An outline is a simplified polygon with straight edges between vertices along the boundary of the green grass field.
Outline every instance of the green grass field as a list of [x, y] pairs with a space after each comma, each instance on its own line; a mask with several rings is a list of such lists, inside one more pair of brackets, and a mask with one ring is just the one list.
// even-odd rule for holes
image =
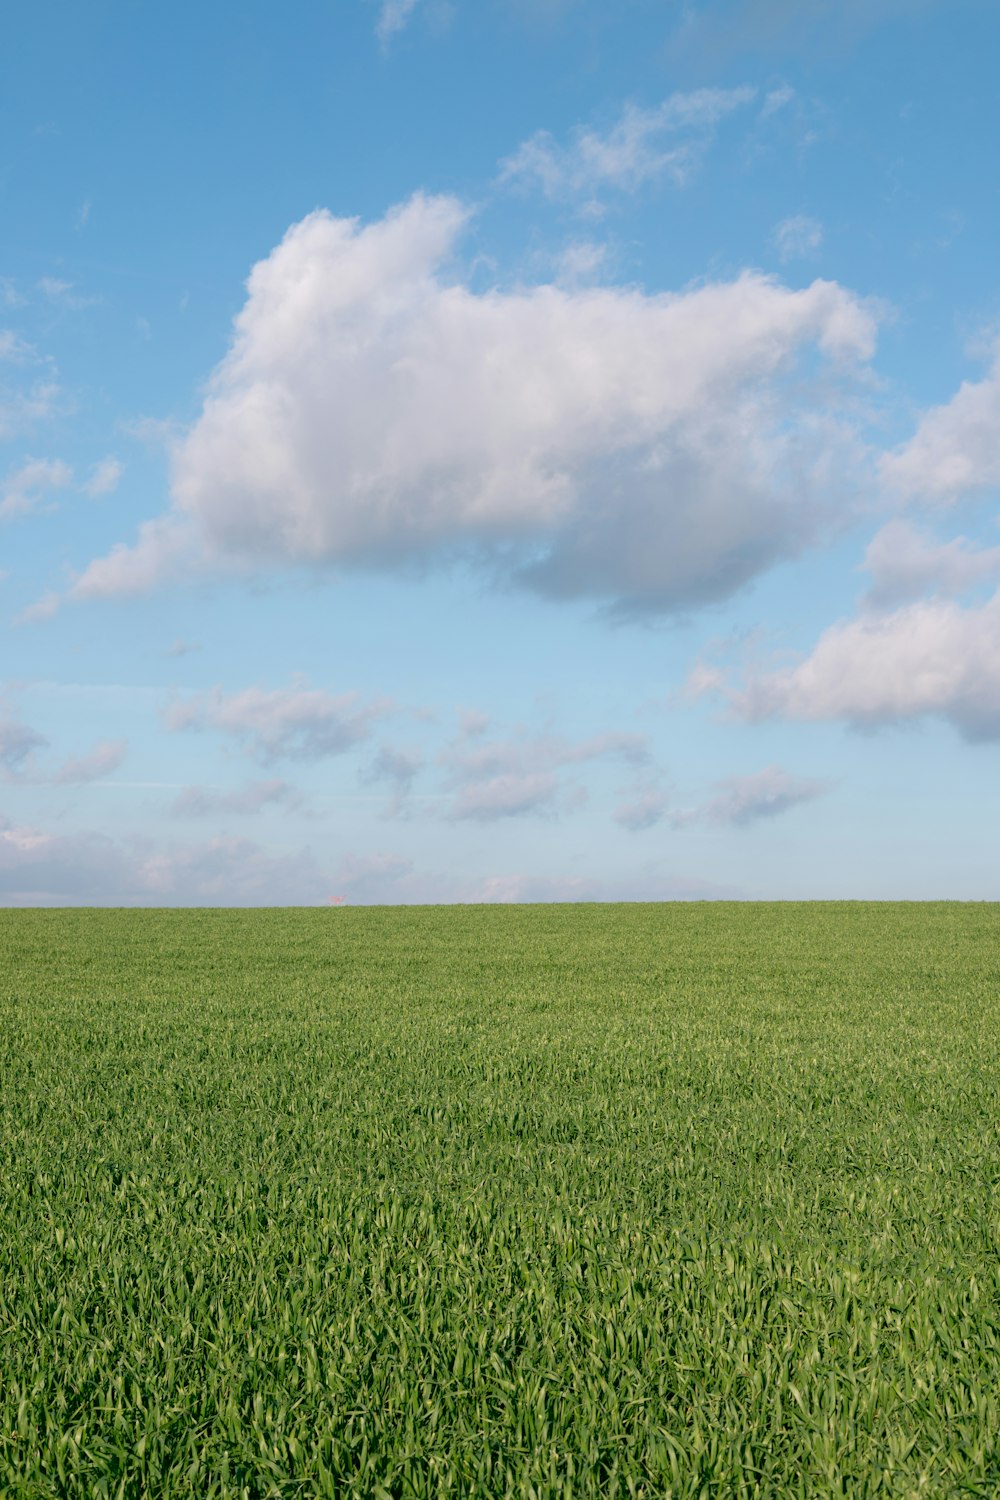
[[0, 912], [0, 1492], [5, 1496], [301, 1496], [992, 1497], [1000, 1495], [1000, 909], [988, 905], [706, 905], [213, 912]]

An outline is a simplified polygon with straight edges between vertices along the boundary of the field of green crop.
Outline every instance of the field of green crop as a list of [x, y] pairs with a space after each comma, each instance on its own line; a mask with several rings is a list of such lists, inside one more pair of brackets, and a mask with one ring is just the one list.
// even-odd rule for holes
[[4, 1496], [735, 1497], [1000, 1496], [1000, 909], [984, 905], [709, 905], [215, 912], [0, 912], [0, 1491]]

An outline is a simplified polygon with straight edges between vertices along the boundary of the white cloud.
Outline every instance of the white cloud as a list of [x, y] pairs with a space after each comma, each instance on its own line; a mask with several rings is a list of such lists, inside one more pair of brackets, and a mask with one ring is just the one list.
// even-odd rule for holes
[[768, 91], [762, 104], [760, 113], [762, 118], [768, 118], [780, 111], [796, 99], [796, 91], [790, 85], [780, 85]]
[[608, 255], [607, 246], [593, 241], [577, 241], [565, 246], [555, 259], [556, 278], [559, 284], [576, 287], [593, 281], [607, 265]]
[[171, 806], [172, 815], [182, 817], [202, 818], [257, 815], [268, 806], [296, 807], [301, 799], [295, 789], [283, 780], [275, 778], [253, 782], [232, 792], [223, 792], [213, 788], [190, 785], [183, 788]]
[[46, 495], [52, 491], [66, 488], [72, 481], [73, 476], [70, 467], [60, 460], [40, 460], [30, 459], [9, 472], [3, 484], [0, 502], [0, 518], [8, 518], [35, 510], [41, 505]]
[[0, 718], [0, 780], [41, 785], [60, 785], [79, 784], [96, 780], [114, 771], [122, 762], [127, 746], [126, 740], [102, 741], [82, 755], [69, 757], [52, 771], [39, 766], [34, 752], [48, 746], [48, 739], [31, 727], [3, 714]]
[[473, 709], [465, 709], [460, 712], [460, 735], [464, 738], [479, 738], [489, 729], [491, 721], [489, 716], [481, 711]]
[[965, 496], [1000, 487], [1000, 351], [988, 373], [980, 382], [964, 382], [949, 402], [925, 412], [912, 439], [881, 460], [884, 481], [909, 500], [950, 504]]
[[559, 144], [547, 131], [537, 132], [501, 164], [500, 180], [538, 187], [549, 197], [595, 199], [603, 190], [634, 192], [649, 180], [666, 175], [680, 186], [696, 165], [714, 128], [728, 115], [753, 101], [757, 91], [749, 86], [725, 90], [708, 88], [686, 93], [675, 93], [657, 107], [645, 109], [629, 102], [618, 121], [604, 135], [590, 127], [577, 126], [567, 147]]
[[453, 875], [415, 869], [411, 861], [392, 852], [362, 856], [346, 855], [335, 872], [332, 888], [337, 894], [326, 898], [334, 903], [421, 904], [455, 903], [472, 904], [705, 900], [737, 898], [745, 894], [737, 888], [720, 886], [692, 877], [664, 873], [654, 865], [646, 865], [630, 873], [600, 878], [516, 872], [487, 875], [483, 877]]
[[89, 752], [80, 757], [70, 757], [52, 774], [51, 781], [56, 784], [78, 784], [96, 780], [116, 770], [123, 761], [128, 743], [123, 739], [111, 741], [102, 741]]
[[167, 725], [171, 730], [213, 729], [245, 742], [255, 756], [266, 763], [282, 758], [317, 759], [345, 752], [369, 736], [376, 721], [390, 710], [385, 700], [363, 704], [354, 692], [334, 696], [324, 691], [296, 685], [289, 689], [267, 690], [252, 688], [226, 695], [219, 689], [175, 702], [167, 712]]
[[408, 23], [419, 0], [382, 0], [376, 26], [376, 35], [381, 43], [386, 46], [396, 34], [403, 30]]
[[423, 759], [419, 751], [391, 746], [382, 746], [365, 772], [365, 780], [381, 780], [388, 781], [402, 790], [409, 790], [423, 763]]
[[[547, 595], [598, 598], [628, 609], [680, 609], [727, 596], [762, 570], [814, 542], [845, 509], [845, 496], [857, 487], [857, 434], [836, 414], [838, 383], [873, 352], [874, 319], [864, 304], [835, 283], [820, 281], [796, 292], [755, 273], [677, 294], [646, 295], [633, 288], [569, 289], [549, 285], [474, 293], [449, 269], [467, 213], [454, 199], [418, 197], [367, 227], [318, 211], [293, 227], [270, 257], [254, 268], [231, 350], [213, 375], [201, 417], [173, 453], [173, 510], [143, 527], [138, 541], [90, 564], [71, 592], [79, 598], [134, 592], [205, 567], [274, 567], [291, 563], [393, 567], [408, 561], [466, 555]], [[826, 383], [795, 383], [796, 361], [817, 351], [826, 359]]]
[[394, 904], [717, 899], [739, 897], [743, 892], [648, 867], [602, 880], [514, 873], [467, 877], [416, 870], [406, 857], [390, 852], [343, 855], [332, 869], [322, 867], [308, 847], [286, 854], [242, 838], [223, 836], [200, 842], [158, 845], [144, 839], [117, 840], [92, 829], [65, 835], [0, 817], [0, 906], [112, 905], [117, 906], [233, 906], [324, 905], [343, 902]]
[[777, 225], [773, 237], [779, 256], [783, 262], [795, 259], [806, 258], [817, 253], [823, 243], [823, 228], [819, 221], [810, 216], [801, 214], [787, 218]]
[[461, 780], [477, 779], [500, 772], [519, 771], [540, 766], [566, 766], [606, 758], [613, 758], [632, 764], [644, 764], [649, 758], [648, 740], [640, 734], [613, 731], [600, 734], [575, 743], [556, 735], [543, 735], [479, 743], [471, 748], [464, 746], [450, 748], [442, 756], [442, 761]]
[[19, 364], [34, 360], [37, 356], [35, 349], [11, 329], [2, 329], [0, 333], [0, 360], [10, 363]]
[[892, 608], [930, 593], [940, 596], [959, 597], [980, 586], [1000, 580], [1000, 546], [979, 549], [962, 536], [941, 544], [903, 519], [894, 519], [878, 532], [867, 549], [863, 567], [871, 574], [872, 582], [863, 602], [869, 608]]
[[174, 517], [168, 516], [141, 523], [138, 542], [132, 547], [117, 543], [108, 555], [91, 563], [70, 591], [72, 598], [93, 599], [139, 595], [147, 593], [181, 571], [196, 573], [205, 565], [198, 557], [192, 555], [192, 539], [183, 525], [178, 525]]
[[635, 734], [607, 733], [574, 743], [553, 734], [476, 743], [470, 748], [467, 737], [442, 753], [440, 760], [449, 772], [449, 784], [455, 793], [448, 814], [454, 820], [490, 821], [532, 813], [554, 813], [578, 802], [578, 789], [564, 786], [556, 772], [572, 766], [600, 760], [622, 761], [636, 766], [648, 762], [649, 752], [645, 738]]
[[83, 310], [96, 304], [99, 298], [79, 293], [74, 290], [73, 284], [62, 279], [53, 277], [41, 277], [37, 284], [38, 288], [49, 301], [73, 311]]
[[866, 616], [833, 625], [823, 633], [812, 652], [798, 664], [780, 671], [752, 672], [743, 687], [726, 687], [716, 678], [703, 684], [707, 689], [722, 687], [736, 716], [753, 722], [776, 717], [803, 720], [844, 720], [858, 727], [874, 727], [932, 716], [948, 721], [969, 741], [1000, 739], [1000, 592], [983, 604], [965, 608], [942, 599], [915, 603], [888, 614]]
[[765, 51], [770, 57], [783, 50], [818, 52], [824, 55], [858, 41], [868, 30], [897, 17], [902, 19], [932, 8], [939, 0], [704, 0], [701, 4], [680, 6], [682, 18], [673, 46], [695, 53], [717, 66], [737, 53]]
[[6, 773], [20, 773], [34, 750], [46, 746], [48, 742], [45, 737], [29, 726], [11, 719], [5, 715], [0, 715], [0, 768]]
[[643, 870], [631, 876], [607, 879], [562, 876], [548, 877], [525, 873], [518, 873], [492, 877], [474, 886], [466, 900], [485, 903], [550, 903], [649, 901], [689, 901], [738, 899], [744, 894], [738, 888], [721, 886], [695, 877], [665, 876], [654, 870]]
[[423, 767], [423, 758], [419, 751], [409, 748], [384, 745], [378, 751], [370, 763], [361, 773], [362, 780], [370, 784], [383, 783], [391, 787], [391, 797], [387, 812], [387, 816], [401, 816], [407, 809], [407, 801], [415, 779]]
[[55, 591], [48, 591], [13, 617], [11, 624], [18, 625], [39, 622], [53, 617], [58, 611], [62, 602], [62, 597]]
[[35, 381], [25, 390], [14, 390], [9, 387], [0, 387], [0, 438], [7, 441], [53, 413], [60, 391], [57, 381], [49, 375]]
[[645, 831], [662, 821], [668, 807], [668, 799], [664, 791], [655, 784], [649, 784], [636, 789], [630, 800], [620, 805], [614, 810], [613, 818], [622, 826], [633, 832]]
[[[0, 386], [0, 439], [8, 440], [21, 434], [35, 424], [52, 414], [60, 394], [54, 361], [42, 353], [10, 328], [0, 330], [0, 362], [12, 369], [34, 368], [35, 376], [13, 382], [9, 376]], [[0, 277], [0, 304], [17, 305], [22, 301], [10, 282]]]
[[[361, 904], [405, 901], [407, 897], [407, 882], [413, 871], [412, 861], [390, 852], [379, 852], [365, 855], [347, 854], [341, 860], [334, 874], [333, 883], [348, 900]], [[415, 896], [410, 892], [409, 900], [426, 900], [426, 891], [419, 891]], [[335, 903], [344, 897], [331, 897]]]
[[557, 778], [550, 773], [537, 772], [533, 773], [501, 773], [474, 781], [460, 790], [453, 801], [450, 816], [456, 820], [494, 821], [503, 818], [554, 810], [560, 787]]
[[677, 829], [700, 823], [744, 827], [758, 820], [776, 817], [802, 802], [818, 797], [828, 791], [833, 784], [829, 781], [793, 776], [780, 766], [771, 765], [756, 773], [726, 778], [717, 784], [716, 794], [700, 806], [671, 810], [667, 796], [655, 778], [648, 778], [638, 786], [632, 800], [615, 809], [614, 818], [620, 825], [634, 832], [643, 831], [667, 820], [672, 828]]
[[146, 841], [117, 841], [95, 831], [59, 835], [0, 817], [0, 905], [28, 906], [33, 905], [246, 905], [322, 904], [331, 881], [307, 848], [292, 854], [277, 854], [242, 838], [222, 837], [192, 845], [153, 846]]
[[85, 492], [94, 499], [114, 492], [117, 488], [123, 472], [123, 466], [117, 458], [109, 455], [95, 464], [90, 477], [84, 486]]
[[801, 803], [815, 799], [831, 790], [833, 783], [824, 779], [795, 777], [778, 765], [771, 765], [756, 773], [726, 778], [720, 783], [717, 794], [702, 806], [677, 812], [670, 818], [675, 827], [698, 822], [705, 822], [740, 827], [782, 815]]

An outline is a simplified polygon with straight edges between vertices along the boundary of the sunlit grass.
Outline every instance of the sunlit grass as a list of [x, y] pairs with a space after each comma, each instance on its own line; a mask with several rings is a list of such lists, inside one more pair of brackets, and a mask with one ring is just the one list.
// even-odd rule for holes
[[0, 913], [0, 1494], [16, 1496], [845, 1496], [1000, 1495], [1000, 909], [987, 906], [627, 906], [242, 912]]

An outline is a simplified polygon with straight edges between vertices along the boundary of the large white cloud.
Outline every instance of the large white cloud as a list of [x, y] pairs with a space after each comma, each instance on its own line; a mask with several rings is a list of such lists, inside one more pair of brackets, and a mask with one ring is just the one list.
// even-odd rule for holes
[[[727, 595], [764, 568], [815, 540], [851, 489], [856, 454], [850, 427], [831, 416], [837, 383], [873, 350], [871, 311], [841, 286], [823, 280], [797, 291], [754, 273], [672, 294], [648, 295], [634, 287], [575, 289], [550, 285], [474, 292], [452, 264], [467, 212], [454, 198], [417, 196], [374, 224], [311, 213], [252, 272], [230, 350], [212, 376], [201, 416], [174, 452], [171, 512], [145, 526], [137, 542], [92, 563], [74, 585], [77, 598], [130, 592], [197, 567], [266, 567], [296, 564], [391, 566], [416, 558], [472, 555], [547, 594], [596, 598], [630, 608], [682, 608]], [[810, 378], [796, 381], [801, 360]]]

